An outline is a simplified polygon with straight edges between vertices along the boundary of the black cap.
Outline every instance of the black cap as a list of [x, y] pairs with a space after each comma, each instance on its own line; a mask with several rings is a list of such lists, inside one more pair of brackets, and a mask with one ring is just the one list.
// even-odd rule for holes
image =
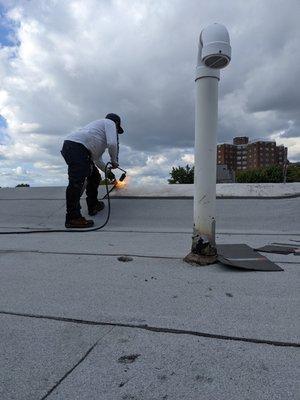
[[120, 134], [122, 134], [124, 131], [121, 126], [121, 119], [118, 115], [113, 113], [108, 113], [110, 114], [107, 114], [105, 118], [108, 119], [112, 120], [113, 121], [116, 123], [117, 131]]

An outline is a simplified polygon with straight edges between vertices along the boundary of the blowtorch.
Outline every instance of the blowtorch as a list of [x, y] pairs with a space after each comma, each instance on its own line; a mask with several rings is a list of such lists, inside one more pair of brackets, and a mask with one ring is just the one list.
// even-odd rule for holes
[[120, 182], [124, 181], [124, 180], [126, 177], [127, 172], [121, 168], [119, 167], [117, 168], [122, 171], [123, 171], [123, 172], [120, 178], [119, 179]]

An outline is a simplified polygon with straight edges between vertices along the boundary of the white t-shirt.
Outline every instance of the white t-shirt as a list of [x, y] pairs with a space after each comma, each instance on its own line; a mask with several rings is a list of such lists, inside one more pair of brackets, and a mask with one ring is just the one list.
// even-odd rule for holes
[[69, 134], [64, 140], [68, 140], [83, 144], [91, 153], [94, 162], [103, 172], [105, 169], [105, 164], [102, 158], [102, 156], [106, 149], [107, 148], [112, 163], [118, 163], [118, 134], [116, 130], [115, 122], [109, 119], [101, 119], [92, 122], [85, 126]]

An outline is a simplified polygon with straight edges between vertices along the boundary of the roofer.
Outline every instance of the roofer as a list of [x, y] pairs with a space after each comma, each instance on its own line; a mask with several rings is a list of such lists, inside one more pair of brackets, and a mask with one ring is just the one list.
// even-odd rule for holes
[[106, 164], [102, 161], [102, 156], [106, 149], [108, 149], [111, 165], [107, 170], [109, 179], [115, 179], [111, 169], [118, 168], [118, 153], [119, 149], [118, 142], [118, 135], [124, 132], [121, 126], [121, 118], [116, 114], [111, 113], [106, 115], [105, 119], [101, 119], [94, 121], [83, 127], [69, 134], [64, 141], [61, 153], [65, 160], [68, 166], [68, 175], [69, 183], [66, 192], [66, 219], [65, 224], [66, 228], [87, 228], [93, 226], [93, 220], [87, 220], [81, 214], [80, 198], [86, 188], [86, 198], [89, 216], [95, 215], [104, 208], [104, 203], [97, 199], [98, 189], [101, 179], [98, 167], [104, 172]]

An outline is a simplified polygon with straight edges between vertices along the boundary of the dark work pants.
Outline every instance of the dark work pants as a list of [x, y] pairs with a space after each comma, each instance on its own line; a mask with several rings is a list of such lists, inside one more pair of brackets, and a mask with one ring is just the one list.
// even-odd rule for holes
[[84, 191], [85, 183], [87, 183], [86, 188], [88, 211], [92, 210], [97, 204], [98, 187], [100, 183], [101, 179], [100, 173], [91, 158], [89, 150], [82, 144], [66, 140], [63, 145], [61, 153], [65, 160], [68, 166], [68, 173], [69, 183], [66, 192], [66, 206], [67, 210], [66, 215], [66, 221], [68, 221], [81, 217], [81, 213], [80, 198]]

